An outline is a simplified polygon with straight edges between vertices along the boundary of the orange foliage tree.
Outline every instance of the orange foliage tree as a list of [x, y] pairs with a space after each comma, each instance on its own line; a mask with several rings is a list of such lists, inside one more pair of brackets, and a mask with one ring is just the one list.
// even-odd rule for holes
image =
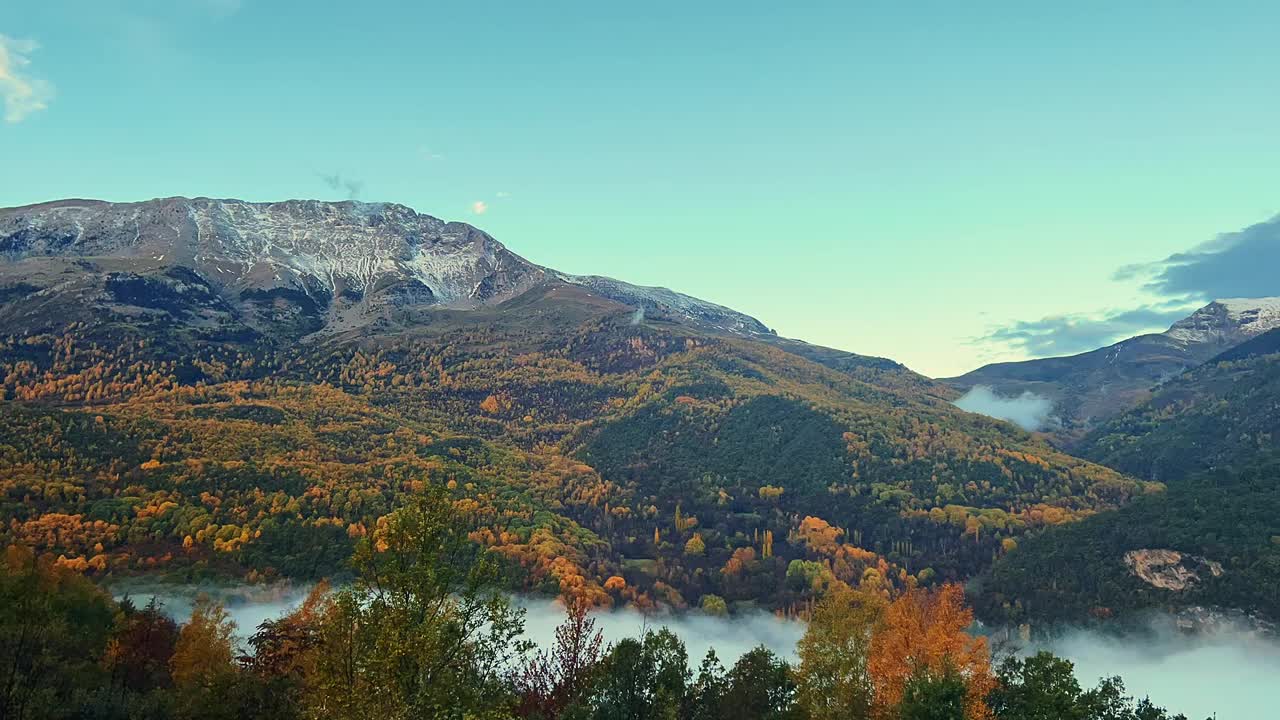
[[972, 612], [965, 604], [961, 586], [949, 584], [933, 591], [911, 590], [892, 602], [886, 610], [881, 623], [872, 637], [867, 669], [875, 684], [873, 706], [876, 718], [891, 718], [902, 699], [909, 680], [920, 674], [939, 676], [950, 670], [959, 673], [967, 683], [966, 717], [970, 720], [986, 720], [992, 716], [984, 700], [996, 683], [991, 671], [989, 650], [985, 638], [974, 638], [965, 632], [973, 620]]

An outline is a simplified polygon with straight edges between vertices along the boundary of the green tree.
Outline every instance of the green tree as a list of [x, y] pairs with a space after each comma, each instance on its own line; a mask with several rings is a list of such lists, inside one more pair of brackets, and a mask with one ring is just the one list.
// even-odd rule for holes
[[947, 667], [942, 673], [931, 673], [923, 669], [912, 676], [906, 685], [903, 698], [897, 710], [899, 720], [966, 720], [966, 703], [968, 688], [966, 681], [960, 674]]
[[1073, 671], [1073, 664], [1048, 652], [1042, 651], [1028, 658], [1009, 657], [1002, 662], [997, 672], [999, 684], [988, 698], [988, 703], [997, 717], [1025, 720], [1079, 720], [1086, 717], [1080, 703], [1081, 689]]
[[604, 662], [591, 704], [593, 720], [676, 720], [683, 717], [689, 674], [685, 647], [676, 635], [664, 628], [658, 631], [646, 633], [641, 639], [626, 638], [614, 645]]
[[701, 609], [707, 614], [722, 617], [728, 616], [728, 608], [726, 602], [722, 597], [712, 594], [706, 594], [701, 597], [700, 602]]
[[1172, 715], [1146, 700], [1136, 701], [1126, 694], [1123, 682], [1117, 677], [1104, 679], [1093, 689], [1083, 692], [1075, 678], [1073, 663], [1042, 651], [1028, 658], [1009, 657], [999, 666], [997, 687], [988, 695], [988, 703], [996, 717], [1002, 720], [1186, 720], [1184, 715]]
[[25, 548], [10, 545], [0, 566], [0, 718], [20, 720], [63, 716], [79, 691], [106, 683], [101, 663], [113, 623], [115, 605], [108, 596], [79, 574], [56, 566], [51, 556], [38, 558]]
[[697, 678], [689, 689], [687, 710], [689, 720], [721, 720], [724, 709], [724, 697], [728, 690], [728, 682], [725, 670], [713, 649], [709, 649], [700, 666]]
[[338, 592], [320, 622], [320, 655], [308, 681], [308, 709], [311, 716], [399, 720], [403, 718], [485, 718], [506, 716], [514, 701], [505, 677], [510, 663], [528, 650], [518, 639], [523, 630], [524, 611], [514, 608], [500, 588], [500, 566], [493, 554], [476, 546], [467, 536], [467, 528], [443, 490], [432, 487], [407, 506], [382, 519], [374, 532], [360, 543], [352, 560], [358, 576], [352, 585]]
[[728, 689], [724, 697], [722, 717], [744, 720], [798, 720], [804, 716], [796, 701], [796, 689], [789, 664], [762, 645], [741, 656], [727, 675]]

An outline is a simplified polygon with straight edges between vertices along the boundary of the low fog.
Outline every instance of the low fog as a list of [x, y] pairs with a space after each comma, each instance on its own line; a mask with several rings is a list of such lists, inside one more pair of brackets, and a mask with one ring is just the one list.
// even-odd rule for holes
[[1215, 715], [1222, 720], [1274, 720], [1280, 713], [1280, 640], [1235, 625], [1226, 625], [1195, 635], [1177, 631], [1169, 621], [1152, 623], [1150, 632], [1139, 637], [1118, 637], [1086, 631], [1070, 632], [1038, 646], [1073, 661], [1082, 686], [1093, 687], [1101, 677], [1121, 675], [1129, 694], [1137, 697], [1149, 696], [1154, 703], [1185, 715], [1191, 720], [1201, 720]]
[[1039, 430], [1052, 423], [1053, 400], [1026, 390], [1020, 396], [1003, 396], [998, 394], [989, 386], [977, 385], [954, 402], [955, 406], [967, 411], [1009, 421], [1028, 431]]
[[[1082, 688], [1094, 687], [1102, 677], [1122, 676], [1129, 694], [1139, 698], [1149, 696], [1154, 703], [1199, 720], [1215, 715], [1222, 720], [1274, 720], [1280, 701], [1280, 640], [1236, 625], [1222, 624], [1198, 635], [1178, 631], [1171, 620], [1153, 621], [1143, 633], [1119, 637], [1094, 631], [1079, 630], [1060, 634], [1055, 639], [1034, 643], [1021, 652], [1047, 649], [1074, 662]], [[593, 615], [607, 642], [640, 635], [645, 628], [668, 627], [686, 642], [690, 667], [694, 672], [708, 648], [714, 648], [726, 667], [748, 650], [762, 644], [790, 661], [795, 659], [795, 646], [804, 631], [804, 624], [763, 613], [723, 618], [694, 613], [677, 616], [663, 613], [645, 615], [627, 608]], [[203, 591], [223, 602], [238, 625], [241, 638], [251, 634], [259, 623], [290, 611], [304, 599], [309, 588], [299, 586], [196, 588], [139, 585], [113, 588], [116, 597], [129, 596], [139, 606], [157, 597], [166, 612], [181, 622], [187, 619], [196, 595]], [[544, 647], [552, 642], [555, 628], [564, 620], [563, 606], [543, 598], [518, 598], [517, 603], [526, 610], [526, 637]]]
[[[795, 659], [795, 646], [804, 631], [803, 623], [781, 619], [763, 612], [726, 619], [698, 613], [679, 615], [664, 612], [645, 614], [629, 609], [596, 612], [592, 616], [607, 643], [640, 635], [647, 629], [669, 628], [685, 642], [693, 669], [713, 646], [722, 663], [729, 665], [744, 653], [762, 644], [788, 659]], [[164, 612], [179, 622], [188, 620], [196, 598], [201, 592], [222, 602], [237, 625], [239, 638], [248, 638], [263, 620], [279, 617], [298, 607], [307, 596], [310, 587], [289, 585], [267, 586], [230, 586], [180, 587], [145, 584], [130, 584], [112, 587], [113, 595], [118, 599], [128, 596], [137, 607], [144, 606], [154, 598], [161, 604]], [[526, 611], [526, 637], [542, 647], [548, 647], [554, 640], [554, 630], [566, 619], [563, 605], [546, 598], [520, 597], [515, 602]]]
[[[637, 637], [647, 628], [655, 630], [666, 627], [680, 637], [686, 645], [691, 669], [695, 670], [708, 650], [714, 648], [719, 659], [727, 667], [752, 648], [763, 645], [790, 661], [795, 659], [795, 647], [805, 630], [805, 625], [797, 621], [785, 620], [764, 612], [725, 618], [698, 613], [687, 613], [679, 616], [668, 613], [642, 614], [630, 608], [592, 614], [607, 643], [629, 637]], [[555, 602], [536, 599], [525, 599], [520, 602], [526, 610], [526, 636], [544, 648], [554, 641], [554, 629], [566, 619], [563, 606]]]

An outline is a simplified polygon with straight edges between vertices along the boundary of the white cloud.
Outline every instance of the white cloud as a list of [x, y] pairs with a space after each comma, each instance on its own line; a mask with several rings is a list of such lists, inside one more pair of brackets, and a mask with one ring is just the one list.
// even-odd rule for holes
[[495, 195], [496, 198], [503, 199], [511, 197], [511, 193], [504, 191], [498, 191]]
[[30, 64], [28, 55], [39, 48], [38, 43], [30, 40], [19, 40], [0, 34], [0, 95], [3, 99], [5, 121], [11, 124], [18, 123], [31, 114], [46, 109], [53, 96], [53, 86], [42, 79], [30, 75], [27, 69]]
[[479, 200], [472, 203], [471, 208], [472, 213], [478, 215], [484, 214], [488, 209], [488, 203]]
[[1049, 399], [1026, 390], [1019, 396], [1000, 396], [990, 387], [980, 385], [975, 387], [954, 402], [955, 406], [963, 410], [1009, 421], [1028, 431], [1038, 430], [1053, 422], [1052, 413], [1055, 404]]

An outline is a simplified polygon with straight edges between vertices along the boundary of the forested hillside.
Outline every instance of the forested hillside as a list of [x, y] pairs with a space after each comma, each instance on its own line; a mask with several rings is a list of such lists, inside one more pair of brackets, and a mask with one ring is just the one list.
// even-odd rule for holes
[[1119, 510], [1101, 513], [1075, 524], [1052, 529], [1021, 542], [1017, 550], [995, 564], [978, 606], [991, 619], [1077, 620], [1127, 614], [1144, 609], [1202, 607], [1242, 610], [1273, 621], [1280, 620], [1280, 603], [1275, 588], [1280, 579], [1280, 467], [1275, 439], [1280, 427], [1280, 354], [1275, 353], [1276, 334], [1274, 330], [1156, 388], [1149, 402], [1098, 427], [1078, 449], [1081, 454], [1136, 476], [1166, 482], [1168, 491], [1143, 497]]
[[[1272, 459], [1239, 471], [1218, 471], [1188, 478], [1170, 487], [1167, 492], [1144, 497], [1117, 511], [1100, 513], [1078, 523], [1051, 529], [1021, 542], [1017, 550], [996, 563], [977, 601], [985, 617], [1010, 621], [1076, 621], [1127, 616], [1152, 608], [1178, 610], [1193, 607], [1236, 609], [1273, 621], [1280, 619], [1280, 596], [1274, 591], [1280, 575], [1280, 526], [1274, 509], [1280, 506], [1280, 463], [1272, 453]], [[1136, 562], [1141, 559], [1148, 563], [1140, 575]], [[1150, 551], [1171, 551], [1178, 555], [1160, 554]]]
[[632, 309], [573, 287], [555, 286], [482, 309], [419, 308], [413, 323], [302, 342], [279, 340], [244, 327], [190, 322], [168, 310], [129, 315], [118, 307], [67, 306], [64, 314], [15, 289], [0, 311], [12, 333], [0, 338], [0, 484], [5, 540], [28, 545], [94, 577], [158, 571], [179, 579], [205, 575], [320, 577], [340, 572], [350, 546], [402, 501], [430, 485], [446, 486], [472, 519], [474, 540], [496, 549], [520, 569], [515, 586], [584, 596], [597, 603], [803, 608], [832, 586], [967, 578], [983, 570], [1027, 530], [1068, 521], [1158, 489], [1056, 451], [1008, 425], [958, 411], [947, 402], [949, 393], [895, 364], [836, 353], [817, 354], [840, 369], [825, 367], [767, 340], [735, 336], [656, 314], [637, 323]]
[[1148, 402], [1100, 426], [1076, 448], [1077, 453], [1135, 476], [1172, 483], [1195, 473], [1213, 469], [1249, 466], [1255, 458], [1274, 449], [1280, 428], [1280, 354], [1271, 347], [1280, 336], [1269, 334], [1157, 387]]

